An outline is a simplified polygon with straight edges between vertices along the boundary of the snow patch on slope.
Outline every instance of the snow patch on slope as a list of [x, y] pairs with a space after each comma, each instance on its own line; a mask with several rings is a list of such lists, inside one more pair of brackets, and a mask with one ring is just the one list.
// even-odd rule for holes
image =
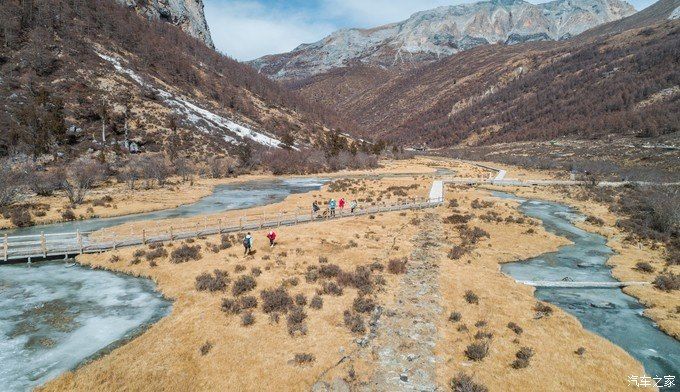
[[[117, 71], [128, 76], [142, 86], [153, 89], [156, 93], [163, 101], [167, 105], [177, 114], [197, 128], [206, 133], [214, 133], [215, 129], [229, 132], [240, 138], [249, 139], [264, 146], [280, 148], [282, 143], [275, 138], [253, 130], [198, 106], [183, 98], [177, 97], [166, 91], [152, 86], [144, 81], [142, 77], [132, 70], [127, 68], [123, 67], [119, 59], [101, 53], [96, 51], [97, 55], [104, 60], [112, 64]], [[230, 143], [238, 144], [237, 138], [227, 135], [222, 135], [224, 140]]]
[[680, 6], [676, 8], [675, 8], [671, 14], [670, 15], [668, 19], [671, 20], [680, 19]]

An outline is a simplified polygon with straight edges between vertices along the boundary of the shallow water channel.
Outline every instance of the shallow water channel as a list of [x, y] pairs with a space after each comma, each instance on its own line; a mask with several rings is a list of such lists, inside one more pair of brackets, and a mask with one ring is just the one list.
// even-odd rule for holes
[[[538, 299], [555, 304], [578, 318], [584, 327], [615, 343], [641, 362], [650, 376], [675, 376], [676, 384], [680, 373], [680, 342], [660, 331], [652, 320], [643, 316], [643, 306], [634, 298], [627, 295], [619, 288], [538, 288], [535, 293]], [[547, 231], [567, 238], [574, 243], [562, 247], [556, 252], [547, 253], [527, 260], [503, 265], [501, 270], [519, 281], [559, 281], [567, 278], [572, 281], [597, 282], [616, 282], [605, 262], [615, 253], [607, 246], [605, 237], [578, 228], [573, 223], [586, 218], [567, 206], [551, 202], [522, 199], [508, 193], [492, 192], [497, 197], [521, 201], [520, 210], [528, 216], [541, 220]]]
[[[0, 265], [0, 391], [25, 391], [42, 384], [64, 372], [107, 352], [141, 333], [146, 327], [169, 313], [172, 304], [162, 298], [151, 281], [110, 272], [92, 269], [62, 262], [42, 262], [31, 264]], [[106, 219], [94, 219], [6, 231], [12, 235], [24, 235], [76, 231], [88, 232], [128, 222], [194, 216], [275, 203], [294, 193], [301, 193], [319, 189], [327, 180], [312, 178], [258, 181], [217, 186], [212, 194], [195, 203], [168, 210]]]

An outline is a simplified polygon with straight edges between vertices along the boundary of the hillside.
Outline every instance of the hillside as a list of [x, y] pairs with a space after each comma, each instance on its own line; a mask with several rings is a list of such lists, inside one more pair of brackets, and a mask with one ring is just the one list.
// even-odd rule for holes
[[[309, 98], [331, 106], [347, 117], [356, 118], [367, 134], [407, 143], [426, 143], [433, 147], [457, 144], [481, 144], [536, 139], [543, 140], [566, 135], [589, 138], [612, 133], [625, 133], [649, 136], [677, 132], [680, 121], [678, 107], [680, 76], [680, 22], [667, 18], [677, 0], [662, 1], [645, 14], [638, 15], [601, 27], [606, 33], [593, 35], [589, 32], [574, 39], [556, 42], [534, 42], [515, 45], [491, 45], [481, 46], [415, 69], [401, 72], [366, 66], [351, 66], [289, 84]], [[627, 31], [627, 26], [638, 27]]]
[[37, 0], [31, 3], [11, 0], [0, 3], [0, 43], [3, 48], [0, 58], [0, 99], [5, 109], [0, 114], [0, 126], [4, 130], [0, 135], [0, 156], [22, 154], [47, 161], [60, 157], [76, 156], [97, 151], [117, 153], [132, 146], [143, 151], [158, 151], [172, 144], [174, 149], [188, 155], [228, 154], [244, 142], [257, 146], [276, 147], [283, 143], [303, 145], [312, 143], [328, 125], [339, 126], [340, 122], [321, 107], [309, 104], [298, 96], [264, 77], [248, 66], [217, 53], [170, 23], [141, 16], [133, 10], [110, 0], [75, 2], [64, 0]]
[[405, 21], [369, 29], [350, 29], [338, 31], [316, 43], [302, 45], [289, 53], [266, 56], [251, 62], [254, 67], [273, 78], [289, 80], [309, 77], [357, 62], [367, 65], [385, 68], [409, 68], [438, 60], [444, 57], [482, 45], [501, 43], [509, 45], [533, 41], [562, 40], [576, 35], [592, 27], [628, 16], [635, 12], [634, 7], [622, 0], [557, 0], [540, 4], [534, 4], [521, 0], [491, 0], [474, 3], [440, 7], [432, 10], [418, 12]]

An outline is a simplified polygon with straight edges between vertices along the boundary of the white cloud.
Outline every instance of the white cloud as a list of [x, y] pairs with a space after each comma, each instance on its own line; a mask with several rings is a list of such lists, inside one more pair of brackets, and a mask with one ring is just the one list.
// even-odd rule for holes
[[303, 14], [292, 14], [280, 15], [265, 7], [256, 1], [243, 1], [224, 3], [207, 1], [205, 8], [205, 13], [210, 27], [213, 40], [218, 50], [239, 60], [250, 60], [268, 54], [287, 52], [305, 42], [313, 42], [335, 30], [336, 26], [325, 23], [319, 23], [309, 19]]
[[360, 27], [373, 27], [379, 25], [396, 22], [406, 19], [413, 14], [419, 11], [427, 10], [446, 5], [459, 4], [465, 2], [458, 0], [388, 0], [322, 0], [323, 7], [327, 14], [335, 16], [341, 19], [350, 20], [354, 22], [353, 26]]

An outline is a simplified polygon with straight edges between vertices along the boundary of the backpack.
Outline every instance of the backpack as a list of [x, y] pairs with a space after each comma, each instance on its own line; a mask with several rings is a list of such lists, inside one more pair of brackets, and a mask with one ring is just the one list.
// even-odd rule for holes
[[246, 236], [243, 240], [243, 245], [246, 247], [250, 247], [250, 239], [247, 237]]

